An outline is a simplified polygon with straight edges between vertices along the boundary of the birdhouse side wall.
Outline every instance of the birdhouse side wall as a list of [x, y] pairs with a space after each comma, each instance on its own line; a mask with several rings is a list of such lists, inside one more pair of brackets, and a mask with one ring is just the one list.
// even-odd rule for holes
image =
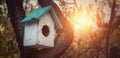
[[37, 31], [38, 25], [37, 27], [38, 23], [36, 22], [32, 22], [34, 23], [27, 23], [25, 24], [24, 37], [24, 43], [23, 41], [24, 46], [31, 46], [36, 45], [37, 35]]

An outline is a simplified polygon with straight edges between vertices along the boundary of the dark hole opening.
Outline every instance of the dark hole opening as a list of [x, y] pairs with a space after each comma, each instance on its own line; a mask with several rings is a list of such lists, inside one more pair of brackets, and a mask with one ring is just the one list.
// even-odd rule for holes
[[49, 27], [46, 25], [44, 25], [42, 29], [42, 34], [47, 37], [48, 36], [50, 31], [49, 32]]

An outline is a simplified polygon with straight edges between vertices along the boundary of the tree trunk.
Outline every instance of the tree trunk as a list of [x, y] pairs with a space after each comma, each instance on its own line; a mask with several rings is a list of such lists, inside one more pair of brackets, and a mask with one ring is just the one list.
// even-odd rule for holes
[[63, 29], [59, 30], [57, 30], [57, 34], [58, 34], [56, 39], [55, 40], [55, 47], [51, 48], [47, 48], [40, 50], [39, 50], [35, 48], [27, 47], [23, 47], [23, 39], [24, 29], [24, 25], [21, 25], [20, 22], [25, 16], [25, 11], [23, 9], [22, 2], [24, 1], [20, 0], [6, 0], [7, 5], [8, 9], [8, 13], [11, 19], [10, 19], [16, 35], [16, 37], [18, 44], [21, 54], [21, 57], [24, 58], [60, 58], [60, 57], [66, 50], [70, 45], [71, 44], [74, 37], [73, 34], [73, 28], [72, 26], [62, 14], [62, 13], [56, 4], [51, 0], [39, 0], [40, 5], [43, 6], [51, 5], [54, 9], [63, 26]]
[[113, 0], [113, 3], [111, 9], [112, 7], [111, 12], [111, 14], [109, 23], [108, 28], [106, 41], [105, 45], [106, 47], [105, 48], [105, 52], [106, 58], [110, 58], [109, 55], [110, 53], [109, 52], [110, 48], [109, 50], [109, 44], [110, 36], [112, 32], [111, 33], [112, 29], [112, 23], [114, 20], [115, 13], [114, 15], [115, 12], [116, 0]]
[[11, 24], [12, 22], [12, 27], [14, 28], [15, 36], [16, 34], [16, 39], [18, 43], [18, 46], [22, 56], [23, 56], [23, 37], [24, 29], [24, 25], [20, 24], [19, 22], [25, 17], [25, 13], [22, 6], [22, 0], [6, 0], [7, 5], [8, 9], [8, 13], [10, 18]]

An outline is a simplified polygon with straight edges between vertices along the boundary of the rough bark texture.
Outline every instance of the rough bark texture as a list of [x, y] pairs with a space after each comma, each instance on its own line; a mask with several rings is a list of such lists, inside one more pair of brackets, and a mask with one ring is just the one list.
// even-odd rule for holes
[[55, 40], [55, 47], [51, 48], [47, 48], [40, 50], [39, 50], [35, 48], [27, 47], [23, 47], [23, 37], [24, 29], [24, 25], [21, 25], [19, 22], [25, 17], [25, 13], [23, 9], [22, 2], [22, 0], [6, 0], [7, 5], [8, 9], [8, 13], [11, 19], [10, 19], [14, 29], [16, 36], [16, 37], [19, 47], [21, 53], [21, 57], [24, 58], [60, 58], [61, 55], [65, 52], [72, 42], [73, 38], [74, 38], [73, 34], [73, 30], [72, 26], [62, 14], [60, 10], [55, 3], [51, 0], [38, 0], [41, 6], [45, 6], [50, 5], [53, 7], [57, 14], [64, 28], [60, 30], [57, 30], [57, 34], [58, 34]]

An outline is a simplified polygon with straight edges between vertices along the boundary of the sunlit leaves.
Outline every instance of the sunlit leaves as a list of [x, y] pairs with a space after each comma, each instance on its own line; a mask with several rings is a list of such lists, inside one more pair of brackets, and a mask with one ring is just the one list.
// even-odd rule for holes
[[[71, 57], [77, 58], [77, 55], [74, 54], [77, 53], [78, 53], [81, 58], [85, 58], [84, 57], [88, 58], [92, 57], [90, 58], [94, 58], [98, 56], [101, 58], [104, 58], [105, 56], [105, 49], [104, 51], [105, 47], [105, 39], [107, 38], [106, 34], [107, 36], [108, 26], [109, 26], [108, 23], [103, 23], [105, 22], [109, 22], [110, 16], [110, 14], [105, 14], [107, 13], [104, 13], [109, 11], [109, 13], [110, 13], [111, 9], [110, 11], [112, 4], [113, 0], [95, 0], [95, 5], [96, 6], [93, 6], [94, 4], [92, 4], [92, 7], [93, 7], [97, 6], [96, 14], [94, 15], [97, 15], [93, 17], [97, 17], [94, 19], [98, 22], [96, 23], [99, 28], [100, 29], [96, 31], [98, 32], [92, 32], [91, 34], [91, 31], [89, 32], [88, 33], [89, 36], [88, 37], [87, 34], [82, 35], [82, 33], [84, 33], [87, 31], [77, 31], [77, 35], [76, 33], [75, 36], [78, 35], [80, 37], [81, 35], [81, 39], [80, 41], [76, 40], [75, 39], [73, 43], [76, 43], [71, 45], [71, 46], [65, 54], [63, 58], [68, 58], [66, 57], [73, 58]], [[119, 37], [120, 39], [120, 33], [119, 35], [120, 31], [120, 22], [119, 17], [120, 17], [119, 13], [120, 15], [120, 9], [119, 11], [120, 5], [115, 6], [117, 7], [115, 11], [116, 11], [116, 20], [112, 22], [114, 22], [114, 23], [110, 25], [113, 25], [112, 30], [113, 28], [113, 34], [111, 31], [111, 34], [110, 47], [114, 46], [118, 46], [118, 47], [120, 46], [119, 41], [120, 41]], [[73, 15], [76, 10], [74, 9], [73, 8], [71, 12], [71, 6], [70, 9], [68, 5], [66, 8], [68, 8], [66, 12], [63, 12], [70, 22], [72, 20], [69, 20], [73, 18], [72, 17], [76, 16], [74, 15]], [[81, 56], [81, 51], [82, 53], [85, 49], [86, 50], [89, 49], [86, 53], [85, 51]], [[105, 21], [103, 21], [103, 19], [108, 19]], [[75, 47], [74, 46], [78, 48], [74, 49], [73, 48]], [[98, 6], [96, 4], [100, 4]], [[87, 37], [85, 38], [86, 35]], [[80, 9], [79, 10], [80, 12]], [[108, 17], [105, 17], [106, 16]], [[78, 42], [80, 43], [77, 43]], [[77, 49], [77, 52], [76, 51]], [[72, 54], [74, 55], [71, 55]], [[68, 56], [65, 56], [66, 55]]]
[[23, 1], [23, 5], [26, 15], [27, 15], [33, 10], [40, 7], [40, 5], [39, 5], [37, 0], [25, 0]]
[[[13, 55], [17, 54], [17, 56], [19, 55], [18, 52], [18, 48], [17, 43], [15, 39], [15, 35], [11, 24], [9, 20], [4, 19], [6, 18], [1, 18], [0, 16], [0, 57], [4, 57], [2, 58], [7, 57], [8, 58], [9, 57], [13, 57], [13, 58], [16, 56]], [[17, 57], [18, 58], [20, 57], [18, 57]]]

